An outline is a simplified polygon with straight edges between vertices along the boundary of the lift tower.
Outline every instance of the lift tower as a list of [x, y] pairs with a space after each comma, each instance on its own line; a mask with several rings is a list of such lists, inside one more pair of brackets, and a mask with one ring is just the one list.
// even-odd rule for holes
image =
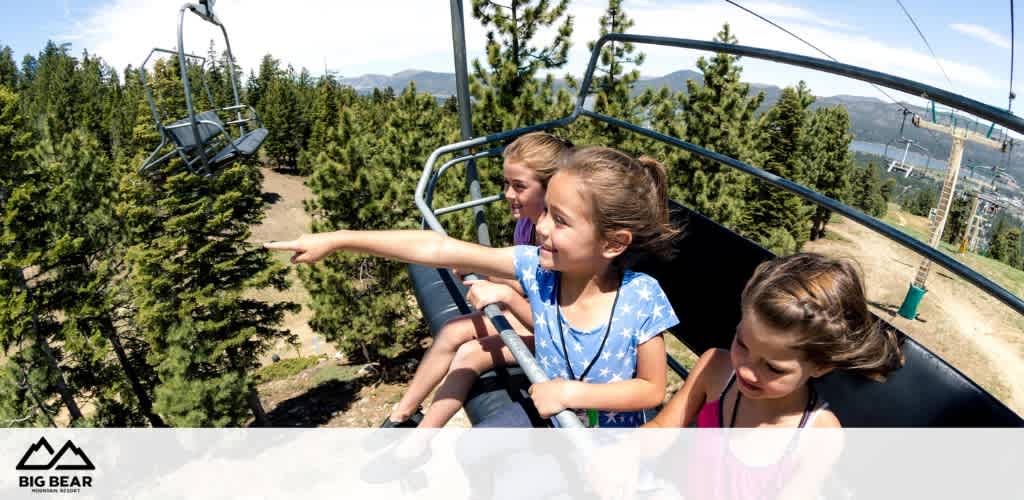
[[[949, 156], [947, 171], [934, 216], [931, 219], [931, 233], [927, 243], [934, 248], [938, 247], [953, 198], [961, 164], [965, 143], [968, 141], [1004, 151], [1006, 144], [969, 130], [965, 127], [956, 127], [955, 122], [950, 125], [943, 125], [925, 120], [918, 115], [913, 115], [912, 122], [916, 127], [950, 135], [953, 140]], [[932, 263], [930, 259], [923, 259], [898, 314], [911, 320], [917, 316], [917, 307], [926, 290], [925, 286]]]

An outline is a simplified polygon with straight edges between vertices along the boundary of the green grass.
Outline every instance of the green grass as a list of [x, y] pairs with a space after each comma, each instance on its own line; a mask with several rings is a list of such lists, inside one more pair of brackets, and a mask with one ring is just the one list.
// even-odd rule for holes
[[825, 232], [824, 239], [827, 240], [841, 242], [849, 242], [849, 239], [834, 231], [828, 231], [827, 228]]
[[326, 382], [335, 380], [342, 381], [348, 381], [356, 379], [361, 365], [353, 366], [340, 366], [332, 363], [328, 363], [313, 373], [312, 382], [314, 386], [318, 386]]
[[260, 368], [256, 373], [256, 379], [257, 383], [262, 383], [291, 377], [308, 368], [316, 365], [321, 359], [316, 356], [307, 356], [309, 357], [291, 358], [283, 359], [280, 361]]

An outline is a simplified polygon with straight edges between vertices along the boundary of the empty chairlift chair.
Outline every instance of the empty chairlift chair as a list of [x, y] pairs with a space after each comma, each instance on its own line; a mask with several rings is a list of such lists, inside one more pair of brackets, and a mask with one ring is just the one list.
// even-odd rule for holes
[[[139, 67], [139, 72], [161, 141], [139, 169], [139, 173], [147, 173], [176, 157], [180, 158], [188, 169], [195, 174], [210, 175], [236, 160], [252, 156], [256, 153], [268, 134], [255, 110], [251, 106], [240, 103], [232, 53], [226, 30], [212, 10], [212, 2], [202, 1], [198, 4], [186, 4], [180, 8], [178, 30], [178, 50], [153, 48]], [[185, 11], [191, 11], [204, 20], [220, 27], [226, 44], [228, 73], [234, 100], [234, 105], [199, 112], [195, 111], [188, 72], [190, 61], [199, 62], [202, 84], [209, 103], [215, 102], [205, 77], [206, 58], [183, 52], [183, 24]], [[177, 55], [188, 115], [184, 118], [165, 125], [154, 97], [152, 88], [147, 82], [146, 65], [155, 52]], [[221, 114], [234, 117], [226, 122], [222, 120]], [[169, 144], [173, 149], [161, 154]]]

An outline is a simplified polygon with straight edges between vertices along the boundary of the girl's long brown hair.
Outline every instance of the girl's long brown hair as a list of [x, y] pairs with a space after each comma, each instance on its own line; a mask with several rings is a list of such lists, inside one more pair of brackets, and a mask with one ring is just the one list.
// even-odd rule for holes
[[895, 330], [874, 318], [868, 309], [864, 288], [857, 268], [850, 261], [833, 259], [813, 253], [800, 253], [762, 263], [757, 269], [743, 291], [742, 304], [744, 314], [753, 310], [759, 319], [778, 329], [794, 333], [798, 338], [794, 348], [804, 353], [807, 360], [819, 365], [858, 372], [876, 380], [883, 380], [889, 372], [902, 366], [903, 358]]

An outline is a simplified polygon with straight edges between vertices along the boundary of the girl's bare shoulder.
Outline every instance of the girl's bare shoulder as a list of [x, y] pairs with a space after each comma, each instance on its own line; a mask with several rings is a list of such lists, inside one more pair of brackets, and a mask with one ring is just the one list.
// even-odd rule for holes
[[691, 376], [696, 377], [701, 388], [705, 391], [708, 401], [715, 400], [725, 387], [732, 373], [733, 369], [729, 350], [717, 348], [712, 348], [703, 353], [695, 366]]

